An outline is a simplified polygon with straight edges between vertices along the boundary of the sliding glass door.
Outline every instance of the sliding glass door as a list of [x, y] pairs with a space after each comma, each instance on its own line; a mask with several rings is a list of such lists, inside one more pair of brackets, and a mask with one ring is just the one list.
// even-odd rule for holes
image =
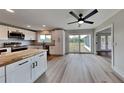
[[80, 43], [79, 41], [80, 45], [80, 52], [91, 52], [91, 35], [80, 35]]
[[69, 52], [79, 52], [79, 35], [69, 35]]
[[91, 52], [91, 35], [69, 35], [69, 52], [72, 53], [87, 53]]

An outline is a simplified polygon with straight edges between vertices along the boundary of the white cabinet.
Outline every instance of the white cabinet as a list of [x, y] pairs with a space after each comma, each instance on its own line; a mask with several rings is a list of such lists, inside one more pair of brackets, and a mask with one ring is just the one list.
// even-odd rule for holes
[[[36, 55], [32, 57], [19, 61], [6, 66], [6, 82], [9, 83], [29, 83], [33, 82], [44, 73], [47, 69], [47, 56], [46, 52], [42, 52], [42, 53]], [[2, 78], [1, 79], [2, 81]]]
[[0, 67], [0, 83], [5, 83], [5, 67], [3, 66], [4, 67]]
[[[39, 55], [40, 58], [40, 61], [42, 61], [42, 68], [43, 74], [47, 69], [47, 52], [43, 52], [43, 53]], [[42, 57], [40, 57], [41, 56], [42, 54]]]
[[27, 30], [23, 30], [25, 35], [25, 40], [36, 40], [36, 32], [29, 31]]
[[31, 67], [31, 80], [34, 81], [37, 79], [38, 74], [39, 70], [37, 73], [38, 64], [39, 66], [38, 59], [37, 61], [35, 57], [32, 57], [31, 62], [32, 60]]
[[47, 69], [47, 61], [46, 52], [42, 52], [44, 53], [41, 53], [35, 56], [32, 60], [32, 81], [34, 81], [44, 73]]
[[1, 77], [0, 78], [0, 83], [5, 83], [5, 76]]
[[7, 26], [0, 25], [0, 40], [8, 40], [8, 33]]
[[7, 27], [7, 30], [10, 32], [16, 32], [18, 30], [16, 28], [12, 27]]
[[22, 32], [24, 35], [25, 33], [25, 39], [23, 40], [36, 40], [36, 32], [31, 31], [17, 28], [13, 27], [6, 26], [2, 25], [0, 25], [0, 40], [8, 40], [8, 31], [11, 32], [17, 32], [15, 31]]
[[31, 82], [31, 78], [30, 80], [31, 76], [31, 69], [30, 62], [30, 58], [26, 59], [25, 59], [12, 64], [6, 66], [6, 82], [9, 83], [27, 83]]
[[30, 31], [30, 40], [36, 40], [36, 32], [34, 32]]
[[41, 74], [45, 72], [47, 68], [47, 55], [46, 57], [47, 53], [45, 52], [40, 53], [39, 55], [37, 55], [36, 59], [38, 59], [39, 67], [40, 70], [41, 68], [40, 72]]
[[52, 40], [55, 40], [55, 46], [50, 46], [50, 54], [57, 55], [64, 55], [65, 53], [65, 32], [62, 30], [56, 30], [52, 32]]
[[23, 40], [30, 40], [29, 31], [25, 30], [23, 30], [23, 31], [25, 35], [25, 39]]

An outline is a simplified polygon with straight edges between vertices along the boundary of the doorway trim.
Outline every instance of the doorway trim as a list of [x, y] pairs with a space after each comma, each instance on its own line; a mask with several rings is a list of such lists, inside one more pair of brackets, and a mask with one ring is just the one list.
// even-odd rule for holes
[[[114, 24], [111, 24], [107, 26], [102, 28], [102, 29], [99, 30], [96, 30], [96, 32], [95, 32], [95, 40], [96, 40], [96, 34], [97, 32], [100, 32], [106, 29], [110, 28], [111, 29], [111, 37], [112, 37], [112, 52], [111, 55], [112, 55], [111, 61], [112, 61], [111, 67], [112, 66], [112, 69], [114, 67]], [[95, 43], [95, 48], [96, 48], [96, 43]], [[97, 50], [95, 49], [95, 51]], [[95, 42], [97, 42], [95, 41]]]

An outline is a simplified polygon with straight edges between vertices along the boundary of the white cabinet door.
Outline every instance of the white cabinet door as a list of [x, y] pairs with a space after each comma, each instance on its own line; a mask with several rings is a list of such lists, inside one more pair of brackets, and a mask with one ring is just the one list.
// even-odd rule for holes
[[36, 32], [34, 32], [30, 31], [30, 40], [36, 40]]
[[17, 28], [11, 27], [7, 27], [7, 28], [9, 32], [13, 32], [17, 31]]
[[40, 77], [47, 69], [47, 61], [46, 52], [42, 52], [44, 53], [41, 53], [35, 56], [32, 60], [32, 81], [36, 81], [34, 80], [38, 79], [38, 77]]
[[30, 40], [30, 35], [29, 31], [25, 30], [23, 30], [23, 31], [25, 35], [25, 39], [23, 40]]
[[5, 67], [0, 67], [0, 83], [5, 83]]
[[5, 76], [1, 77], [0, 78], [0, 83], [5, 83]]
[[43, 74], [47, 69], [47, 52], [43, 52], [41, 55], [43, 56], [40, 58], [40, 61], [42, 61], [42, 68]]
[[42, 53], [40, 53], [37, 58], [38, 58], [38, 64], [39, 62], [38, 68], [40, 72], [39, 71], [40, 75], [46, 71], [47, 67], [47, 53], [45, 52]]
[[40, 57], [43, 55], [36, 55], [32, 60], [32, 81], [34, 81], [39, 77], [40, 77], [43, 72], [43, 60], [39, 59], [43, 57]]
[[25, 30], [23, 30], [25, 35], [25, 40], [36, 40], [36, 33], [31, 31]]
[[31, 64], [32, 62], [31, 69], [31, 79], [33, 83], [37, 78], [37, 72], [36, 74], [37, 70], [37, 61], [35, 57], [36, 56], [32, 57], [31, 62], [32, 60]]
[[8, 33], [7, 26], [0, 25], [0, 40], [8, 40]]
[[30, 59], [25, 59], [20, 61], [6, 66], [6, 79], [7, 83], [27, 83], [31, 82], [31, 68]]
[[16, 31], [19, 32], [23, 33], [24, 35], [24, 30], [22, 29], [18, 29], [17, 27]]

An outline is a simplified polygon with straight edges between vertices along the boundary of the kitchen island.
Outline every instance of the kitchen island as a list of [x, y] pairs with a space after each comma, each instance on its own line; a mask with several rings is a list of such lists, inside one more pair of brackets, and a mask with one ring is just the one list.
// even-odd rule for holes
[[9, 53], [5, 55], [1, 55], [0, 58], [0, 73], [1, 71], [0, 78], [0, 82], [11, 83], [29, 83], [33, 82], [39, 78], [37, 77], [40, 77], [47, 69], [47, 50], [37, 49], [30, 49], [26, 50], [16, 52], [10, 53]]

